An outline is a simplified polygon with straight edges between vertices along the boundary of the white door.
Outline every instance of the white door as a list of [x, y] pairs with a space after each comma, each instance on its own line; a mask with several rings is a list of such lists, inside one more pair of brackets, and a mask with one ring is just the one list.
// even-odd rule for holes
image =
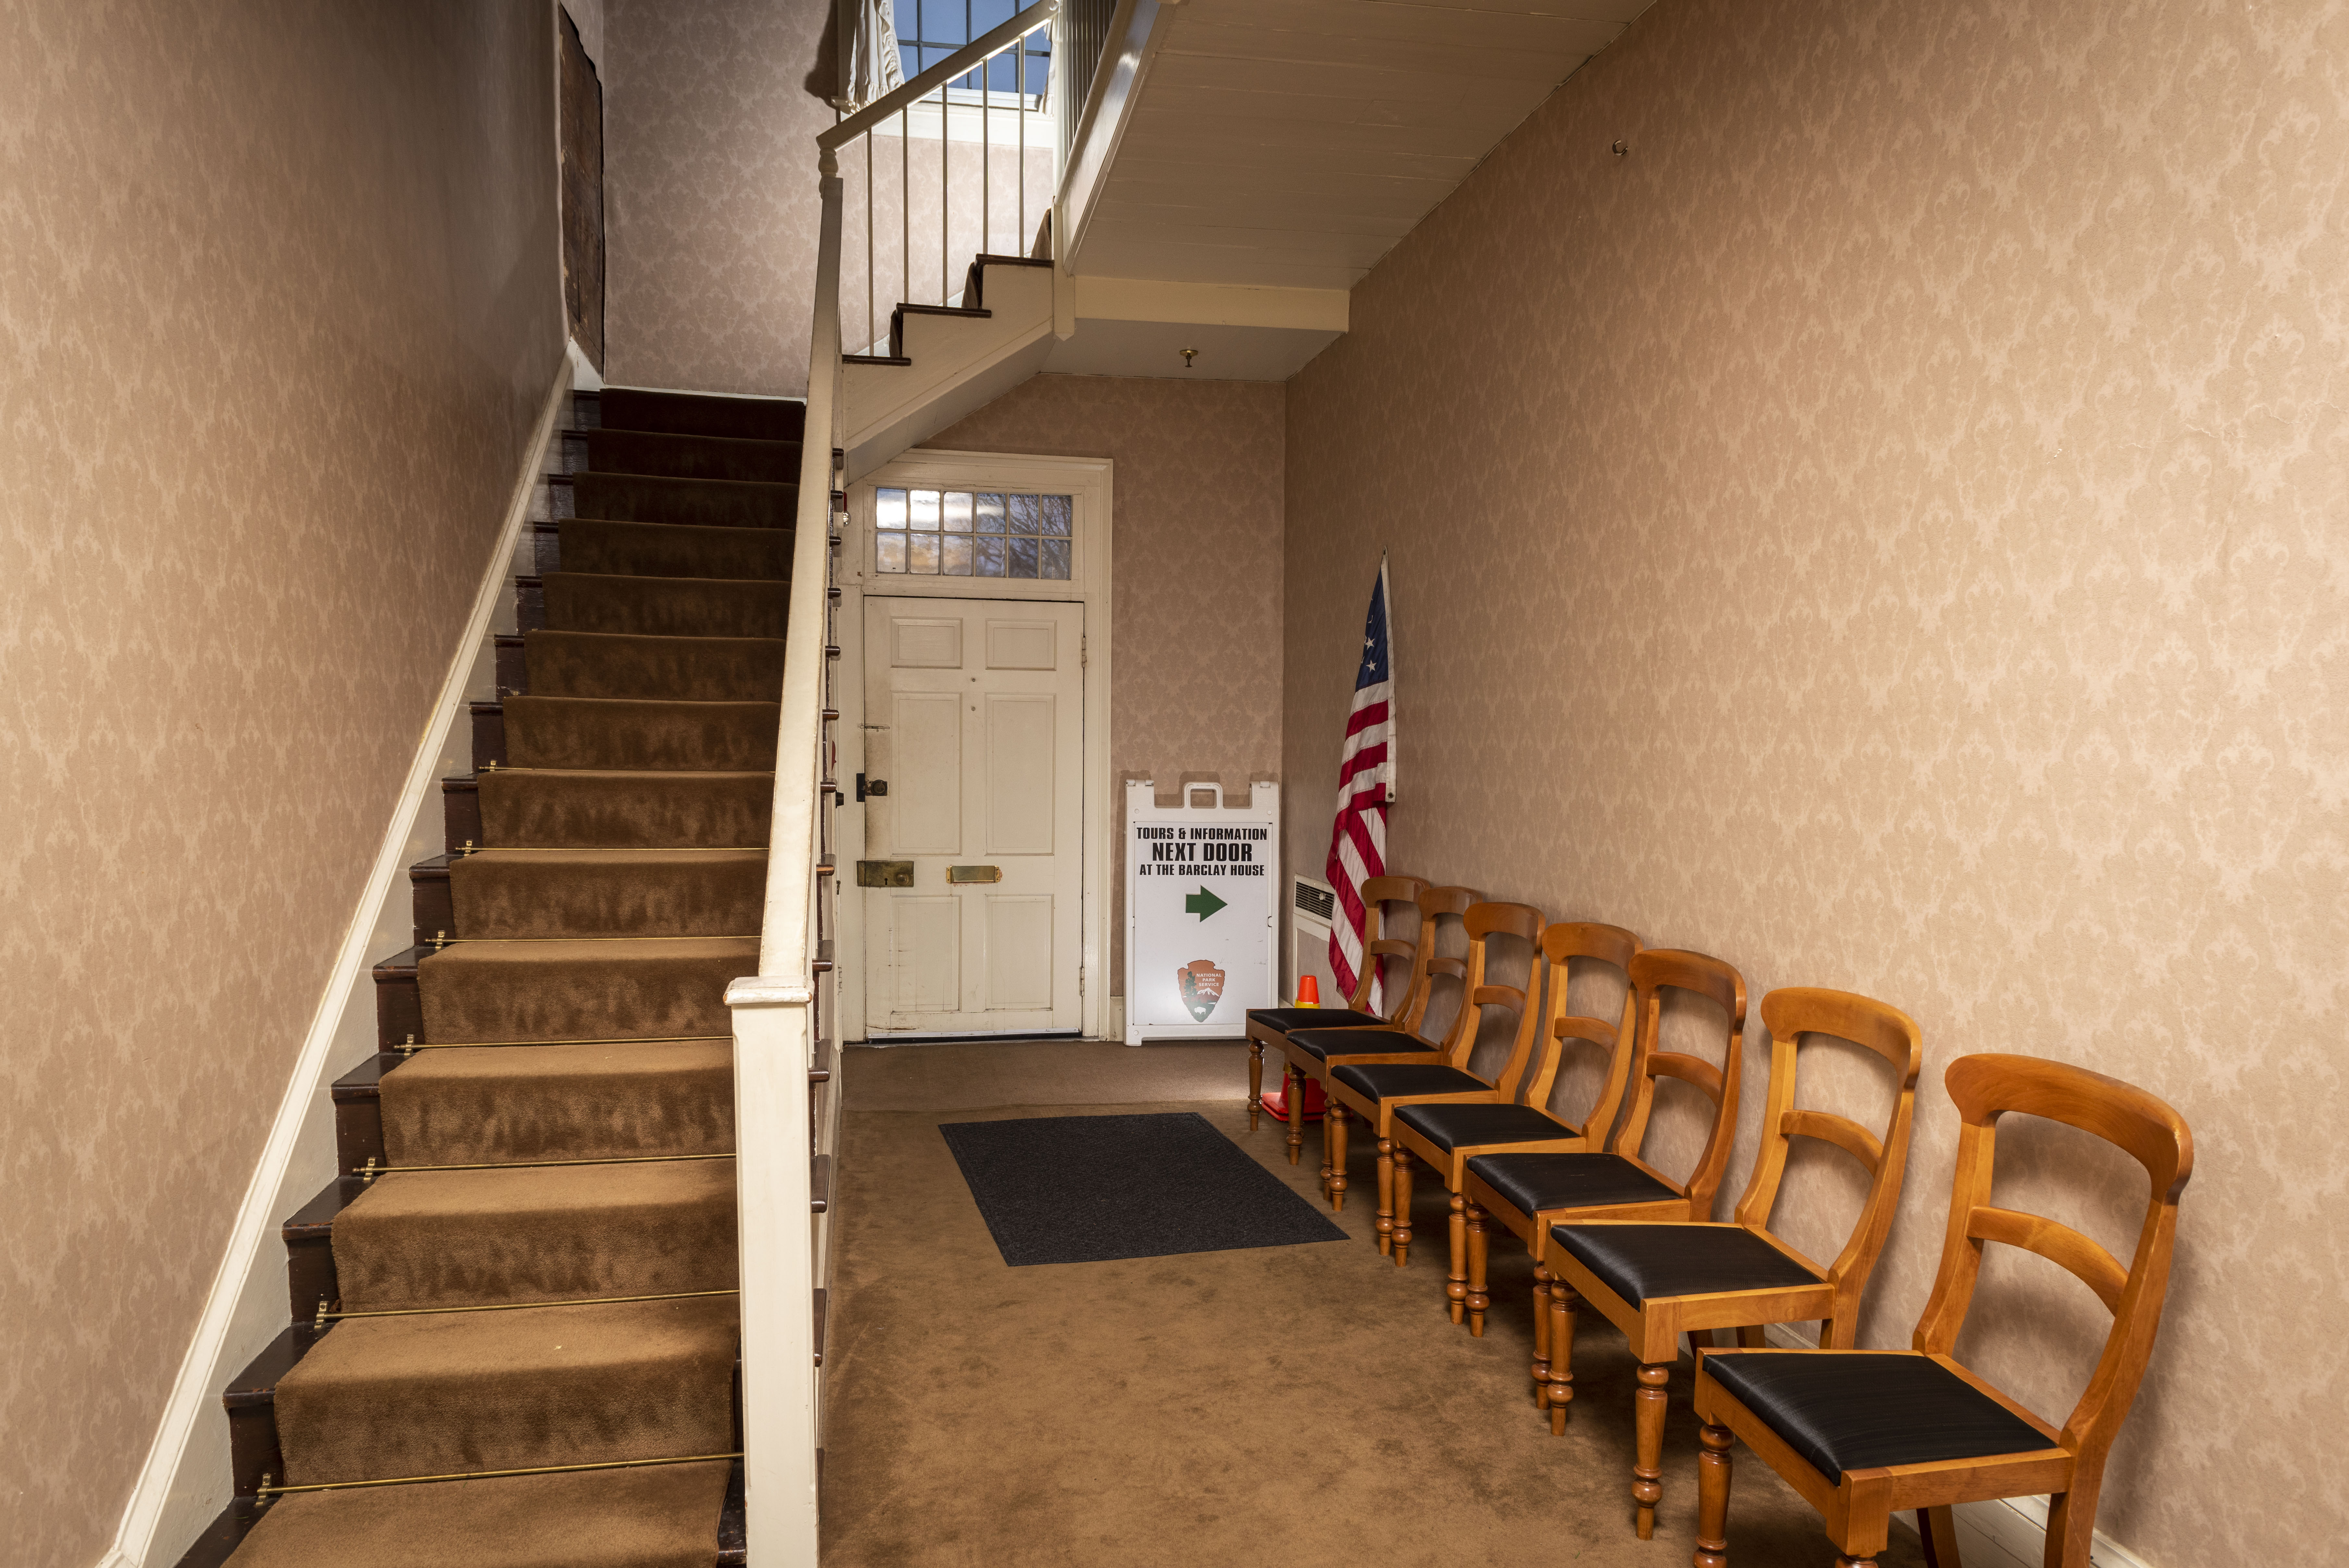
[[1075, 1032], [1081, 1025], [1083, 606], [1075, 604], [911, 597], [865, 598], [865, 858], [860, 876], [911, 873], [911, 884], [864, 888], [868, 1029], [870, 1034]]

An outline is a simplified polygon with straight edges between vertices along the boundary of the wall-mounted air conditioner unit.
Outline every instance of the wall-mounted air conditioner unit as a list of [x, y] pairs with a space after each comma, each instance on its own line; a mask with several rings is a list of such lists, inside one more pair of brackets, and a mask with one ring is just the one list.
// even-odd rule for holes
[[1326, 883], [1299, 874], [1290, 877], [1288, 939], [1283, 998], [1294, 998], [1300, 977], [1310, 975], [1317, 977], [1322, 1005], [1335, 1007], [1345, 1004], [1329, 961], [1329, 943], [1336, 906], [1334, 888]]

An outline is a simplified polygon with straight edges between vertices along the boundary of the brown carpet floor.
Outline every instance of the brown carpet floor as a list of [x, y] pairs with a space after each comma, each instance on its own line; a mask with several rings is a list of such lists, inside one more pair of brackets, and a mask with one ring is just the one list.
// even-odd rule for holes
[[[1247, 1130], [1245, 1046], [1045, 1044], [903, 1047], [848, 1053], [830, 1349], [823, 1514], [825, 1568], [1000, 1564], [1133, 1565], [1578, 1564], [1680, 1568], [1693, 1552], [1695, 1430], [1685, 1362], [1673, 1381], [1659, 1528], [1651, 1542], [1633, 1536], [1630, 1498], [1633, 1367], [1619, 1333], [1584, 1313], [1575, 1361], [1578, 1394], [1568, 1436], [1553, 1438], [1530, 1402], [1529, 1260], [1515, 1245], [1494, 1247], [1492, 1320], [1482, 1340], [1449, 1324], [1443, 1293], [1444, 1200], [1439, 1186], [1422, 1180], [1412, 1266], [1400, 1271], [1376, 1253], [1372, 1150], [1358, 1137], [1342, 1242], [1062, 1266], [1006, 1267], [936, 1127], [941, 1121], [1064, 1114], [1074, 1104], [1106, 1113], [1196, 1109], [1318, 1204], [1318, 1132], [1293, 1168], [1275, 1124]], [[1835, 1557], [1812, 1511], [1764, 1466], [1740, 1453], [1732, 1506], [1731, 1556], [1737, 1568], [1822, 1568]], [[1915, 1537], [1897, 1532], [1884, 1568], [1921, 1563]]]

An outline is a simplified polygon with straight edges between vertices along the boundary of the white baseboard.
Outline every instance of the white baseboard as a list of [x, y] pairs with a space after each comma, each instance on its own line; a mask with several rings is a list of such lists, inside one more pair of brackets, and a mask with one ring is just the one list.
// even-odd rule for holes
[[[1963, 1568], [2042, 1568], [2049, 1500], [2039, 1496], [1957, 1505], [1952, 1511]], [[2151, 1568], [2145, 1561], [2099, 1531], [2095, 1533], [2091, 1549], [2091, 1568]], [[1770, 1324], [1764, 1336], [1774, 1346], [1785, 1349], [1816, 1349], [1816, 1334], [1806, 1335], [1791, 1324]], [[1912, 1513], [1895, 1514], [1898, 1524], [1914, 1533], [1917, 1526]]]
[[443, 829], [434, 786], [443, 772], [470, 770], [470, 729], [456, 722], [468, 700], [495, 698], [493, 628], [511, 629], [512, 610], [507, 587], [524, 523], [543, 506], [546, 451], [572, 384], [568, 359], [559, 365], [510, 499], [508, 511], [436, 704], [287, 1084], [144, 1463], [131, 1491], [113, 1544], [96, 1568], [157, 1568], [176, 1562], [230, 1500], [232, 1484], [226, 1417], [218, 1400], [228, 1381], [288, 1326], [285, 1258], [276, 1234], [284, 1218], [335, 1178], [336, 1168], [329, 1085], [377, 1048], [372, 962], [411, 945], [413, 915], [400, 875], [409, 864], [440, 852]]

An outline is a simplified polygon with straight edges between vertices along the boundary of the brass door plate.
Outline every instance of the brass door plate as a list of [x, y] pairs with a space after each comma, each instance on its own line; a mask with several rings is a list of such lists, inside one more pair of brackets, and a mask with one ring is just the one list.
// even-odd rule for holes
[[947, 878], [949, 885], [993, 884], [1001, 881], [1000, 867], [992, 865], [949, 866]]
[[857, 861], [857, 883], [862, 888], [910, 888], [915, 886], [914, 862], [910, 860], [862, 860]]

